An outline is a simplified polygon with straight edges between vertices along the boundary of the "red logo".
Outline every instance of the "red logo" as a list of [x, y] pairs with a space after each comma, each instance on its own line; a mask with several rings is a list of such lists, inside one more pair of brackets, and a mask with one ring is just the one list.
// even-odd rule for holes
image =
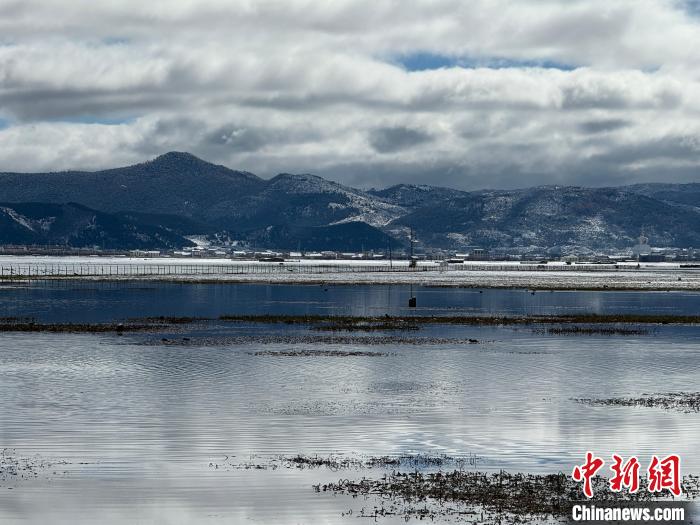
[[594, 457], [593, 452], [587, 452], [586, 457], [586, 464], [579, 466], [578, 465], [574, 468], [572, 476], [575, 481], [584, 481], [584, 495], [588, 498], [593, 498], [593, 493], [591, 483], [591, 479], [604, 464], [604, 460], [600, 458]]
[[649, 481], [649, 492], [658, 492], [668, 488], [675, 496], [680, 496], [681, 492], [680, 481], [680, 457], [677, 455], [671, 455], [661, 460], [654, 454], [648, 469]]
[[[682, 492], [680, 481], [680, 457], [674, 454], [660, 459], [654, 454], [647, 470], [648, 476], [648, 485], [647, 490], [653, 494], [668, 489], [674, 496], [680, 496]], [[630, 494], [636, 493], [639, 488], [639, 471], [640, 465], [637, 457], [633, 456], [626, 461], [619, 455], [612, 454], [613, 463], [610, 468], [613, 474], [609, 481], [609, 487], [612, 492], [619, 492], [626, 488]], [[593, 498], [593, 493], [591, 480], [606, 463], [603, 459], [595, 456], [592, 452], [587, 452], [585, 464], [574, 466], [572, 477], [576, 482], [583, 482], [583, 492], [586, 498]]]
[[623, 464], [623, 458], [613, 453], [614, 464], [610, 467], [615, 475], [610, 480], [610, 489], [614, 492], [620, 492], [623, 487], [627, 487], [629, 493], [637, 493], [639, 486], [639, 463], [637, 458], [633, 456], [628, 461]]

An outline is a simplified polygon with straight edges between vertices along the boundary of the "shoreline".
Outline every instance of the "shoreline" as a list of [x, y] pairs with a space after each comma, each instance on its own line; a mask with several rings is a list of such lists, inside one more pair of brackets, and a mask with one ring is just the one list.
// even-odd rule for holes
[[[549, 333], [556, 335], [595, 333], [594, 329], [585, 327], [608, 325], [609, 334], [646, 335], [638, 331], [626, 332], [614, 326], [623, 325], [700, 325], [700, 315], [658, 315], [602, 314], [540, 315], [489, 316], [359, 316], [336, 315], [221, 315], [215, 318], [189, 317], [149, 317], [98, 323], [55, 322], [51, 323], [39, 322], [31, 318], [8, 317], [0, 318], [0, 332], [104, 333], [115, 333], [119, 334], [139, 332], [144, 333], [175, 329], [184, 325], [193, 325], [202, 323], [261, 324], [273, 325], [278, 324], [301, 326], [307, 327], [316, 332], [357, 332], [362, 333], [404, 331], [416, 332], [421, 326], [432, 325], [480, 326], [520, 326], [539, 327], [556, 326], [563, 327]], [[482, 341], [466, 340], [470, 343]], [[323, 343], [323, 335], [318, 338]]]
[[251, 323], [299, 325], [313, 325], [320, 324], [326, 328], [345, 330], [351, 329], [360, 330], [372, 329], [372, 323], [380, 323], [381, 329], [387, 329], [387, 325], [394, 329], [410, 329], [416, 325], [428, 325], [433, 324], [444, 325], [486, 326], [540, 325], [557, 324], [569, 325], [574, 324], [680, 324], [691, 325], [700, 324], [700, 315], [654, 315], [618, 314], [579, 314], [557, 315], [469, 316], [369, 316], [317, 315], [266, 315], [220, 315], [218, 321]]
[[606, 273], [521, 272], [472, 271], [443, 273], [422, 271], [414, 273], [354, 272], [350, 274], [339, 273], [317, 274], [225, 274], [214, 277], [210, 275], [126, 275], [82, 276], [78, 275], [46, 276], [5, 276], [0, 279], [0, 286], [41, 281], [118, 282], [138, 282], [188, 284], [259, 284], [272, 285], [276, 284], [291, 285], [379, 285], [383, 286], [408, 285], [427, 287], [477, 289], [512, 289], [554, 291], [653, 291], [658, 292], [677, 291], [700, 292], [700, 272], [695, 273], [615, 272]]
[[600, 290], [629, 291], [700, 291], [700, 267], [675, 263], [640, 263], [622, 262], [614, 264], [577, 263], [571, 265], [560, 262], [537, 263], [504, 261], [472, 261], [459, 264], [439, 264], [435, 261], [419, 261], [416, 268], [409, 268], [408, 261], [366, 260], [293, 260], [277, 263], [255, 261], [220, 259], [84, 257], [0, 256], [0, 284], [48, 280], [67, 281], [74, 280], [116, 282], [222, 284], [355, 285], [404, 285], [458, 288], [595, 291]]

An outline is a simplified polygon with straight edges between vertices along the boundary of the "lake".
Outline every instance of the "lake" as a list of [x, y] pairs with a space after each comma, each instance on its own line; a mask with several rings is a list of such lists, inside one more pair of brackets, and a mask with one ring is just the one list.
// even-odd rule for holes
[[[151, 333], [103, 334], [1, 333], [0, 342], [0, 444], [6, 462], [24, 467], [23, 475], [0, 476], [0, 523], [355, 523], [359, 519], [342, 515], [372, 502], [314, 492], [312, 484], [377, 474], [379, 468], [337, 472], [327, 469], [243, 468], [243, 464], [276, 465], [277, 456], [309, 455], [355, 457], [425, 454], [475, 458], [477, 470], [544, 473], [568, 471], [591, 449], [603, 457], [639, 455], [643, 468], [651, 454], [681, 454], [684, 473], [700, 474], [699, 413], [641, 407], [592, 406], [575, 401], [579, 398], [635, 397], [650, 393], [696, 391], [700, 376], [700, 326], [653, 325], [643, 333], [627, 335], [554, 335], [529, 326], [422, 325], [418, 331], [398, 334], [417, 343], [351, 339], [345, 343], [309, 343], [303, 338], [313, 332], [303, 325], [233, 323], [213, 320]], [[0, 286], [0, 317], [30, 316], [44, 322], [103, 322], [156, 315], [216, 317], [226, 314], [461, 315], [534, 315], [574, 313], [700, 314], [700, 292], [591, 292], [415, 288], [419, 308], [406, 309], [409, 286], [321, 286], [131, 283], [37, 282], [30, 285]], [[403, 523], [402, 519], [389, 517], [381, 523]]]
[[[581, 291], [559, 290], [535, 292], [521, 289], [487, 289], [426, 287], [394, 285], [204, 284], [185, 284], [141, 281], [113, 282], [83, 281], [33, 281], [19, 284], [0, 284], [0, 316], [29, 316], [45, 322], [108, 322], [113, 320], [156, 315], [212, 317], [229, 314], [320, 315], [351, 315], [355, 316], [396, 315], [538, 315], [591, 313], [598, 314], [614, 314], [621, 313], [691, 315], [700, 313], [700, 291]], [[410, 310], [407, 305], [412, 292], [416, 295], [419, 307]]]

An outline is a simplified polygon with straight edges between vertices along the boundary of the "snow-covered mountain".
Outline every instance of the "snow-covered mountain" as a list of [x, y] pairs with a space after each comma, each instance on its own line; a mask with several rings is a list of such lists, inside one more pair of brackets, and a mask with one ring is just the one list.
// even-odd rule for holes
[[242, 217], [257, 224], [268, 222], [279, 224], [297, 224], [308, 225], [339, 224], [354, 222], [363, 222], [375, 227], [383, 227], [393, 220], [405, 215], [407, 210], [399, 205], [385, 201], [363, 191], [349, 187], [309, 174], [285, 174], [278, 175], [267, 182], [261, 191], [244, 200], [239, 208], [232, 210], [236, 217]]
[[[655, 246], [700, 247], [700, 184], [646, 184], [615, 188], [591, 188], [552, 186], [503, 191], [464, 191], [433, 186], [401, 184], [384, 189], [361, 190], [308, 174], [281, 174], [267, 181], [249, 173], [211, 164], [186, 153], [171, 152], [143, 164], [97, 172], [70, 172], [35, 174], [0, 173], [0, 203], [41, 202], [59, 204], [73, 202], [114, 215], [116, 219], [142, 227], [161, 227], [175, 235], [225, 231], [234, 237], [277, 248], [338, 249], [358, 243], [368, 249], [405, 245], [409, 228], [415, 229], [423, 247], [462, 249], [469, 246], [550, 248], [566, 246], [594, 249], [631, 247], [643, 230]], [[7, 210], [0, 212], [0, 243], [9, 242], [10, 233], [24, 226], [15, 206], [4, 205]], [[40, 223], [32, 223], [31, 230], [41, 229]]]
[[373, 188], [367, 192], [387, 202], [409, 209], [437, 204], [443, 201], [467, 196], [468, 192], [436, 186], [423, 185], [398, 184], [385, 189], [378, 190]]
[[394, 225], [413, 227], [427, 244], [459, 249], [468, 246], [501, 247], [538, 247], [577, 246], [595, 249], [631, 247], [643, 230], [656, 246], [700, 246], [700, 213], [688, 207], [658, 200], [624, 188], [539, 187], [522, 190], [475, 192], [461, 198], [444, 200], [440, 205], [421, 207], [395, 221]]
[[191, 245], [189, 241], [173, 230], [161, 225], [150, 224], [132, 216], [111, 214], [97, 211], [75, 203], [62, 204], [40, 203], [28, 203], [18, 204], [2, 203], [0, 207], [0, 244], [27, 245], [63, 245], [75, 247], [91, 247], [131, 249], [172, 248]]

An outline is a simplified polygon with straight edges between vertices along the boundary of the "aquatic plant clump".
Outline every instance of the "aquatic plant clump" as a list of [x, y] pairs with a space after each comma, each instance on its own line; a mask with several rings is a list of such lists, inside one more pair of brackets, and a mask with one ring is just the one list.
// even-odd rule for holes
[[676, 392], [674, 393], [644, 394], [639, 397], [588, 398], [575, 398], [574, 401], [592, 406], [609, 406], [659, 408], [667, 410], [686, 412], [700, 412], [700, 392]]
[[575, 325], [571, 326], [558, 326], [534, 329], [535, 333], [541, 333], [551, 335], [610, 335], [626, 335], [630, 336], [635, 335], [650, 335], [650, 330], [642, 328], [634, 328], [614, 325], [612, 326], [586, 326]]
[[291, 325], [310, 325], [321, 330], [336, 329], [340, 330], [379, 326], [383, 329], [415, 329], [420, 325], [433, 324], [437, 325], [446, 324], [478, 326], [566, 324], [700, 324], [700, 315], [648, 315], [626, 314], [577, 314], [571, 315], [490, 316], [383, 316], [371, 317], [308, 315], [221, 315], [218, 320], [225, 321], [272, 324], [279, 323]]
[[373, 456], [333, 454], [326, 456], [298, 454], [294, 456], [251, 456], [245, 461], [237, 462], [235, 456], [228, 456], [220, 463], [210, 461], [209, 466], [216, 469], [237, 470], [274, 470], [282, 468], [303, 470], [307, 469], [326, 468], [332, 471], [370, 469], [404, 468], [425, 470], [451, 467], [459, 469], [472, 468], [482, 461], [481, 457], [474, 454], [462, 456], [451, 456], [444, 454], [412, 454]]
[[[209, 346], [235, 346], [255, 344], [262, 345], [288, 344], [293, 345], [409, 345], [415, 346], [426, 345], [477, 344], [482, 341], [474, 339], [462, 339], [431, 337], [405, 337], [389, 335], [366, 336], [356, 335], [325, 335], [290, 334], [286, 335], [252, 335], [230, 336], [165, 337], [143, 341], [137, 344], [149, 346], [159, 345], [200, 347]], [[353, 354], [346, 351], [317, 351], [295, 350], [284, 353], [278, 352], [257, 352], [249, 354], [258, 356], [281, 355], [292, 357], [319, 355], [345, 356], [362, 355], [358, 353]]]
[[[582, 500], [581, 485], [563, 473], [542, 475], [501, 472], [491, 474], [466, 470], [455, 470], [451, 472], [393, 472], [376, 479], [364, 478], [358, 480], [342, 479], [334, 483], [320, 484], [313, 487], [316, 492], [348, 495], [367, 499], [372, 504], [371, 511], [365, 507], [354, 514], [366, 517], [399, 516], [406, 518], [422, 518], [461, 517], [472, 522], [478, 516], [477, 522], [498, 523], [506, 522], [517, 523], [524, 519], [563, 521], [569, 517], [573, 505]], [[592, 502], [599, 501], [607, 503], [640, 502], [650, 502], [668, 499], [671, 493], [652, 494], [646, 490], [646, 479], [642, 480], [640, 490], [636, 493], [609, 491], [607, 478], [596, 477], [592, 480], [596, 497]], [[697, 498], [700, 493], [700, 479], [696, 476], [685, 476], [682, 483], [683, 491], [687, 499]]]
[[152, 331], [167, 327], [167, 325], [119, 323], [39, 323], [31, 322], [0, 322], [0, 332], [39, 332], [62, 333], [118, 333]]
[[10, 488], [19, 482], [62, 474], [59, 469], [70, 464], [68, 461], [55, 459], [55, 460], [48, 459], [37, 455], [29, 457], [18, 455], [15, 449], [5, 448], [0, 451], [0, 487], [7, 485]]
[[300, 350], [260, 351], [254, 352], [250, 352], [249, 355], [258, 356], [285, 357], [381, 357], [391, 355], [386, 353], [352, 350], [344, 351], [304, 349]]
[[[670, 315], [591, 315], [576, 315], [524, 316], [415, 316], [395, 317], [387, 315], [375, 317], [307, 315], [303, 316], [287, 315], [222, 315], [217, 321], [247, 323], [301, 325], [320, 332], [349, 332], [416, 331], [425, 325], [504, 326], [533, 326], [536, 330], [555, 335], [581, 334], [628, 335], [644, 335], [650, 332], [645, 328], [625, 325], [677, 324], [700, 324], [700, 316]], [[215, 321], [215, 319], [196, 317], [153, 316], [100, 323], [43, 323], [29, 317], [0, 317], [0, 332], [83, 332], [88, 333], [144, 331], [171, 328], [180, 325], [197, 324]], [[456, 342], [451, 339], [415, 339], [416, 344], [436, 342]], [[314, 341], [311, 337], [310, 342], [328, 343], [328, 339], [320, 338]], [[413, 338], [404, 338], [401, 342], [410, 343]], [[347, 342], [340, 335], [337, 340], [341, 343]]]

